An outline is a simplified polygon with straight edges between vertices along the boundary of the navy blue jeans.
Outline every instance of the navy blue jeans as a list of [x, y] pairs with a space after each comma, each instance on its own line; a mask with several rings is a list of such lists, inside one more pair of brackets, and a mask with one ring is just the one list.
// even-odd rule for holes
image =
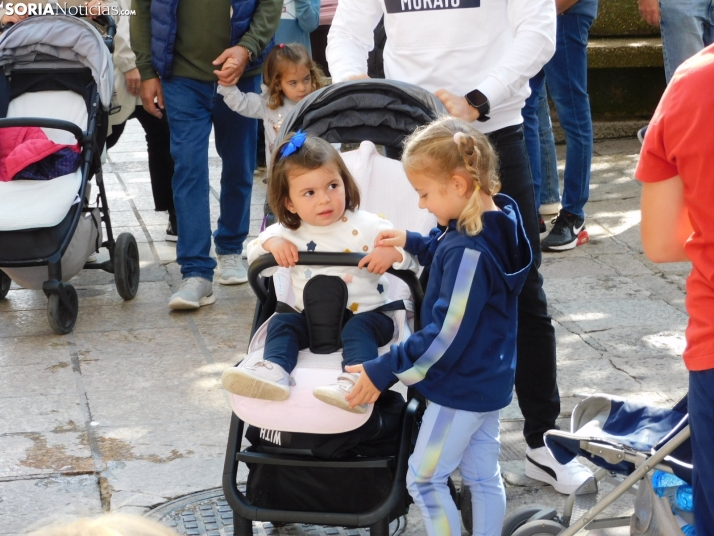
[[[216, 261], [210, 256], [211, 242], [210, 196], [208, 160], [209, 137], [214, 126], [216, 150], [222, 160], [220, 203], [220, 212], [217, 228], [213, 235], [217, 254], [240, 254], [249, 230], [251, 194], [256, 161], [257, 121], [240, 115], [228, 108], [216, 90], [218, 84], [179, 77], [172, 77], [161, 81], [171, 136], [171, 152], [175, 165], [172, 183], [179, 235], [177, 246], [177, 259], [183, 278], [198, 276], [212, 281]], [[239, 79], [238, 88], [245, 93], [259, 91], [260, 76]]]
[[[378, 356], [378, 348], [388, 343], [392, 338], [394, 330], [394, 324], [391, 318], [382, 313], [371, 311], [354, 315], [344, 326], [342, 332], [343, 359], [342, 366], [361, 364]], [[264, 359], [280, 365], [289, 373], [296, 367], [299, 350], [308, 348], [310, 343], [308, 333], [307, 321], [305, 315], [300, 313], [280, 313], [269, 320], [266, 344], [264, 350]]]
[[[593, 146], [593, 132], [590, 107], [587, 91], [587, 50], [588, 32], [594, 20], [592, 16], [564, 13], [557, 17], [556, 51], [553, 57], [544, 67], [545, 79], [549, 93], [555, 104], [560, 124], [564, 131], [566, 142], [566, 157], [562, 203], [563, 209], [584, 218], [584, 207], [589, 197], [589, 188]], [[536, 80], [531, 82], [531, 92], [540, 93], [543, 81]], [[533, 131], [532, 126], [525, 131]]]
[[690, 421], [693, 458], [693, 477], [694, 511], [696, 530], [697, 536], [714, 536], [714, 459], [711, 454], [714, 443], [714, 368], [705, 371], [689, 372], [689, 387], [688, 408]]
[[538, 211], [541, 205], [560, 202], [559, 182], [556, 151], [546, 87], [543, 82], [545, 74], [542, 70], [530, 80], [531, 93], [522, 110], [525, 139], [531, 169], [536, 205]]

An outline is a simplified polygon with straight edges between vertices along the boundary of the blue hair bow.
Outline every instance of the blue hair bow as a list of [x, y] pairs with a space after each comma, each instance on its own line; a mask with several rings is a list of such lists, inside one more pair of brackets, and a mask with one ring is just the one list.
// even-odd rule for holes
[[299, 129], [293, 136], [289, 142], [281, 150], [280, 159], [284, 158], [298, 151], [303, 145], [307, 137], [307, 133]]

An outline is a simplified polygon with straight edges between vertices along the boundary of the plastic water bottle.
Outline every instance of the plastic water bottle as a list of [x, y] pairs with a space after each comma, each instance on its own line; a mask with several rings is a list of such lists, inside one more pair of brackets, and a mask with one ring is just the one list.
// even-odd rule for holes
[[669, 488], [676, 488], [683, 485], [686, 485], [686, 482], [674, 475], [669, 473], [658, 470], [655, 470], [652, 476], [652, 485], [658, 496], [662, 497], [664, 494], [664, 489]]
[[695, 526], [691, 525], [688, 524], [683, 526], [682, 525], [681, 529], [684, 535], [687, 536], [696, 536]]
[[692, 488], [684, 481], [674, 475], [660, 471], [654, 471], [652, 478], [652, 485], [655, 492], [659, 497], [665, 497], [673, 508], [688, 512], [693, 511], [693, 499]]

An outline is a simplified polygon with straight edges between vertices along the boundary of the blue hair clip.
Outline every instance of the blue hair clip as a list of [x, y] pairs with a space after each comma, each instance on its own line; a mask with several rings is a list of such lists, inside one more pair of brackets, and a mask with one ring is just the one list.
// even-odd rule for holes
[[281, 150], [280, 159], [284, 158], [298, 151], [303, 145], [307, 137], [307, 133], [299, 129], [293, 136], [289, 142]]

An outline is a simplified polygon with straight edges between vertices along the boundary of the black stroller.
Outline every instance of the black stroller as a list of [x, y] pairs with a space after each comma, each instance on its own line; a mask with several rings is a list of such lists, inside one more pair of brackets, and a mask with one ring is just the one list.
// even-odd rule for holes
[[[130, 233], [123, 233], [115, 240], [112, 233], [100, 159], [106, 136], [113, 89], [112, 51], [116, 25], [110, 16], [100, 16], [94, 21], [106, 27], [104, 38], [87, 20], [59, 14], [31, 17], [6, 30], [0, 39], [0, 65], [3, 69], [3, 86], [8, 88], [9, 102], [7, 113], [0, 121], [0, 128], [17, 127], [41, 127], [47, 138], [58, 144], [79, 145], [81, 149], [81, 163], [75, 172], [49, 180], [14, 180], [0, 184], [0, 299], [6, 298], [12, 279], [22, 287], [43, 290], [48, 298], [48, 318], [51, 328], [60, 335], [71, 332], [78, 317], [78, 297], [75, 288], [66, 282], [83, 268], [104, 270], [113, 274], [118, 292], [125, 301], [135, 298], [139, 282], [139, 257], [136, 241]], [[101, 246], [109, 250], [109, 260], [101, 263], [86, 261]], [[98, 193], [94, 203], [90, 196], [90, 179], [95, 175]], [[102, 241], [102, 221], [107, 234], [107, 241]]]
[[[273, 419], [275, 413], [283, 410], [271, 405], [289, 402], [256, 401], [232, 395], [233, 409], [223, 476], [223, 491], [233, 511], [235, 535], [253, 535], [252, 521], [269, 521], [274, 524], [299, 523], [351, 527], [369, 527], [372, 536], [388, 535], [390, 521], [406, 513], [410, 499], [405, 484], [407, 462], [415, 440], [424, 403], [410, 389], [406, 405], [401, 395], [393, 391], [384, 392], [370, 416], [359, 428], [339, 426], [354, 415], [324, 404], [325, 411], [335, 411], [330, 420], [322, 418], [323, 410], [316, 407], [310, 416], [313, 433], [295, 433], [300, 427], [290, 417]], [[290, 132], [303, 129], [332, 143], [362, 143], [359, 149], [342, 155], [362, 191], [362, 207], [369, 211], [384, 214], [398, 227], [409, 223], [411, 229], [418, 229], [420, 215], [403, 214], [400, 223], [397, 212], [417, 208], [417, 197], [407, 182], [400, 163], [377, 154], [374, 143], [398, 153], [404, 138], [418, 126], [430, 122], [445, 111], [432, 94], [412, 85], [382, 80], [371, 80], [336, 84], [315, 92], [299, 104], [284, 121], [278, 136], [278, 142]], [[250, 265], [249, 281], [258, 298], [252, 329], [252, 341], [244, 363], [263, 353], [256, 342], [265, 330], [265, 322], [280, 306], [280, 272], [269, 278], [261, 277], [261, 272], [277, 265], [271, 255], [265, 255]], [[405, 322], [404, 335], [419, 328], [419, 308], [424, 293], [415, 273], [390, 271], [390, 275], [404, 282], [404, 296], [413, 302], [413, 319]], [[301, 253], [297, 264], [328, 266], [356, 266], [363, 255], [356, 253]], [[301, 353], [295, 373], [297, 386], [320, 373], [323, 364], [309, 369], [310, 373], [299, 378], [301, 363], [319, 357]], [[237, 479], [239, 461], [248, 464], [249, 472], [246, 494], [239, 490]], [[240, 451], [244, 431], [253, 446]], [[338, 370], [342, 354], [324, 356], [333, 359]], [[379, 185], [391, 182], [391, 190], [379, 191]], [[294, 386], [289, 400], [299, 399]], [[460, 497], [452, 485], [452, 490], [458, 506]], [[435, 226], [435, 220], [425, 222], [427, 228]], [[344, 431], [326, 435], [325, 429]], [[390, 286], [397, 287], [396, 279], [390, 279]]]

